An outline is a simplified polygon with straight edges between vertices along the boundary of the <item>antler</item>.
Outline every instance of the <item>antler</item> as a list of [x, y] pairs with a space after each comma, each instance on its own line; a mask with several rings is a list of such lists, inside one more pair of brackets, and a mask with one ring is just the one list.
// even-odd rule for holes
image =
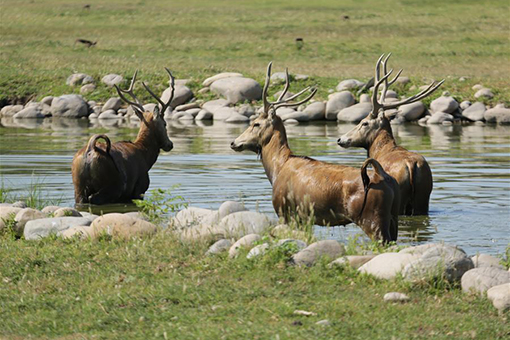
[[[269, 113], [269, 109], [272, 107], [275, 111], [281, 107], [291, 107], [298, 106], [310, 100], [317, 92], [317, 88], [313, 88], [313, 89], [309, 86], [288, 98], [284, 99], [284, 98], [287, 93], [290, 86], [290, 77], [287, 68], [285, 72], [286, 76], [286, 83], [284, 89], [278, 98], [275, 102], [271, 102], [267, 100], [268, 95], [268, 91], [271, 73], [272, 61], [268, 65], [263, 93], [264, 111], [265, 113]], [[298, 102], [290, 102], [295, 99], [304, 93], [309, 90], [311, 91], [310, 95]]]
[[[133, 76], [129, 87], [127, 90], [123, 90], [119, 88], [116, 84], [114, 86], [122, 100], [129, 104], [140, 111], [140, 112], [144, 112], [145, 110], [143, 107], [142, 103], [138, 100], [133, 91], [137, 76], [138, 70], [136, 70]], [[127, 99], [124, 95], [124, 93], [129, 95], [136, 101], [134, 102], [133, 102]]]
[[164, 114], [164, 113], [170, 104], [173, 99], [175, 92], [175, 80], [171, 72], [168, 68], [165, 67], [165, 69], [168, 74], [170, 78], [171, 94], [169, 99], [165, 104], [158, 96], [157, 97], [143, 81], [142, 84], [147, 91], [155, 98], [161, 107], [161, 108], [160, 112]]
[[[398, 79], [403, 70], [401, 68], [391, 81], [387, 81], [393, 70], [392, 68], [388, 73], [386, 64], [392, 53], [387, 54], [389, 55], [382, 54], [377, 62], [375, 70], [375, 80], [374, 91], [372, 95], [372, 99], [373, 109], [370, 115], [374, 119], [380, 110], [394, 109], [402, 105], [412, 103], [420, 100], [430, 95], [442, 85], [444, 81], [444, 79], [437, 83], [434, 80], [427, 88], [412, 96], [403, 100], [389, 103], [384, 103], [384, 102], [388, 88]], [[380, 98], [378, 101], [378, 90], [380, 85], [383, 85]], [[382, 64], [383, 74], [382, 79], [380, 73]]]

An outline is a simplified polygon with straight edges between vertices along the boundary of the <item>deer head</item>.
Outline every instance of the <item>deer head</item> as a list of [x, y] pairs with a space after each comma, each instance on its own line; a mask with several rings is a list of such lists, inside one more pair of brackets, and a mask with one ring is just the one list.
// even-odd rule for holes
[[[372, 96], [372, 109], [369, 115], [365, 118], [356, 126], [338, 139], [337, 143], [341, 146], [347, 148], [352, 146], [368, 148], [374, 140], [379, 130], [384, 129], [391, 133], [391, 129], [389, 121], [384, 112], [386, 110], [397, 108], [400, 106], [418, 101], [430, 95], [441, 86], [444, 80], [437, 83], [434, 80], [428, 87], [417, 94], [403, 100], [385, 103], [385, 99], [389, 86], [396, 82], [403, 70], [401, 68], [392, 80], [388, 80], [394, 69], [387, 71], [387, 62], [392, 53], [381, 55], [376, 64], [375, 73], [375, 83]], [[379, 87], [383, 86], [378, 99]], [[381, 75], [381, 65], [382, 67], [382, 78]]]
[[[165, 151], [169, 151], [173, 149], [173, 144], [169, 138], [167, 133], [166, 126], [167, 124], [163, 116], [165, 111], [170, 104], [174, 96], [174, 77], [166, 67], [165, 69], [170, 78], [172, 90], [170, 97], [166, 103], [162, 102], [160, 98], [154, 94], [143, 81], [142, 84], [149, 94], [155, 98], [159, 106], [156, 106], [152, 112], [145, 110], [142, 104], [135, 95], [133, 91], [138, 70], [136, 70], [131, 81], [130, 87], [126, 90], [121, 89], [116, 85], [114, 85], [121, 99], [123, 100], [132, 107], [135, 113], [142, 123], [140, 131], [142, 132], [147, 129], [150, 137], [155, 139], [159, 147]], [[123, 94], [128, 94], [132, 97], [134, 101], [127, 99]]]
[[[283, 107], [296, 107], [310, 100], [318, 90], [308, 87], [285, 99], [283, 99], [288, 91], [290, 84], [288, 69], [286, 69], [286, 83], [283, 91], [275, 102], [268, 102], [268, 92], [271, 74], [272, 61], [267, 68], [265, 83], [262, 94], [264, 107], [264, 111], [258, 116], [242, 134], [231, 143], [231, 148], [235, 151], [239, 151], [248, 150], [259, 153], [263, 146], [267, 144], [271, 139], [275, 130], [282, 124], [281, 120], [276, 114], [276, 109]], [[298, 102], [290, 102], [309, 90], [312, 92], [304, 99]]]

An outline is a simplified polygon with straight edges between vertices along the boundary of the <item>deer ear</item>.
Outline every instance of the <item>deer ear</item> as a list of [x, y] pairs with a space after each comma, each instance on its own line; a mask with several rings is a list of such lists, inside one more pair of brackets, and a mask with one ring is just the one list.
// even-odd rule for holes
[[380, 111], [377, 117], [377, 118], [382, 120], [386, 118], [385, 113], [384, 115], [384, 111]]
[[134, 112], [138, 118], [142, 121], [144, 120], [143, 112], [137, 107], [133, 105], [131, 106]]
[[276, 114], [276, 109], [275, 109], [271, 107], [269, 110], [268, 117], [268, 119], [273, 120], [275, 118]]
[[160, 114], [160, 109], [158, 105], [156, 105], [153, 110], [154, 117], [157, 118]]

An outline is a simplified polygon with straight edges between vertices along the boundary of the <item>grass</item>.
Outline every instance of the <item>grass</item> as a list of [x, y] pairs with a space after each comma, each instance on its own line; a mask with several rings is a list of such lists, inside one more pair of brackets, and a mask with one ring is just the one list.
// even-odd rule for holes
[[[261, 82], [267, 62], [274, 59], [276, 71], [288, 66], [291, 72], [309, 74], [313, 77], [306, 83], [319, 85], [318, 98], [326, 99], [328, 89], [334, 88], [340, 79], [354, 77], [366, 80], [372, 76], [374, 64], [380, 54], [391, 51], [394, 55], [391, 65], [396, 68], [402, 67], [415, 84], [421, 85], [428, 79], [448, 79], [443, 89], [462, 99], [474, 100], [471, 86], [480, 82], [494, 90], [495, 98], [488, 103], [510, 102], [509, 71], [508, 57], [510, 53], [508, 12], [510, 8], [507, 1], [494, 0], [488, 5], [483, 2], [468, 0], [449, 2], [434, 0], [343, 1], [325, 0], [313, 1], [213, 1], [199, 0], [177, 1], [88, 1], [91, 10], [82, 9], [83, 3], [58, 0], [4, 0], [1, 6], [0, 100], [4, 103], [80, 91], [65, 85], [65, 79], [73, 72], [88, 73], [98, 80], [107, 73], [119, 73], [129, 77], [136, 68], [141, 69], [140, 77], [162, 91], [167, 80], [163, 71], [164, 66], [170, 67], [179, 78], [192, 78], [191, 88], [196, 91], [204, 78], [221, 71], [239, 71]], [[86, 98], [103, 101], [115, 93], [101, 85]], [[98, 41], [98, 45], [92, 48], [73, 45], [77, 37]], [[304, 47], [298, 51], [295, 42], [296, 37], [304, 38]], [[468, 81], [458, 82], [458, 76], [468, 76]]]

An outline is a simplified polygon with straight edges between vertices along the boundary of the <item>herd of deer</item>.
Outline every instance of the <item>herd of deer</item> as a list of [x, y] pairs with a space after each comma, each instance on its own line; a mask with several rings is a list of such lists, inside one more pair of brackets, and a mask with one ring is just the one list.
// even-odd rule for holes
[[[392, 133], [391, 124], [383, 111], [420, 100], [434, 92], [443, 82], [433, 83], [424, 90], [413, 96], [400, 101], [384, 102], [388, 87], [398, 79], [401, 69], [392, 80], [388, 80], [393, 70], [386, 71], [390, 54], [380, 56], [376, 64], [371, 113], [356, 126], [338, 139], [337, 143], [343, 147], [364, 147], [369, 155], [360, 169], [348, 166], [323, 162], [308, 157], [294, 155], [288, 145], [286, 131], [282, 120], [277, 114], [277, 109], [283, 107], [296, 107], [310, 100], [316, 94], [316, 89], [306, 88], [291, 96], [285, 97], [289, 88], [289, 76], [287, 71], [285, 87], [275, 102], [267, 101], [272, 62], [268, 65], [263, 94], [264, 110], [230, 146], [235, 151], [251, 150], [259, 155], [268, 178], [273, 187], [272, 200], [275, 211], [287, 221], [293, 217], [308, 218], [312, 216], [316, 224], [334, 226], [355, 223], [371, 238], [388, 242], [397, 240], [399, 215], [423, 215], [428, 213], [430, 196], [433, 184], [431, 170], [424, 157], [397, 145]], [[143, 87], [160, 103], [152, 112], [147, 112], [132, 91], [136, 80], [136, 71], [128, 90], [116, 89], [120, 97], [133, 108], [142, 123], [135, 142], [126, 141], [111, 143], [107, 135], [93, 135], [86, 146], [77, 152], [72, 163], [72, 173], [76, 203], [102, 204], [129, 201], [142, 198], [149, 185], [148, 172], [157, 159], [160, 150], [169, 151], [174, 147], [168, 136], [163, 114], [173, 100], [173, 93], [165, 104], [142, 82]], [[304, 100], [292, 102], [307, 91], [312, 91]], [[167, 68], [171, 83], [174, 89], [174, 78]], [[124, 94], [129, 94], [133, 100], [128, 100]], [[97, 143], [102, 138], [106, 143]], [[374, 171], [366, 170], [371, 165]]]

